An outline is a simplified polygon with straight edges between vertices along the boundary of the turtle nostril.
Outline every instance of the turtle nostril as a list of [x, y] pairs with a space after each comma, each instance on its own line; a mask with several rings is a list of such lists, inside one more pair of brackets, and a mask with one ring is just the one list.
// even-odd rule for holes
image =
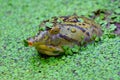
[[28, 46], [32, 46], [34, 44], [32, 42], [28, 41]]
[[29, 47], [27, 46], [32, 46], [33, 44], [33, 42], [29, 40], [23, 40], [24, 44], [24, 46]]

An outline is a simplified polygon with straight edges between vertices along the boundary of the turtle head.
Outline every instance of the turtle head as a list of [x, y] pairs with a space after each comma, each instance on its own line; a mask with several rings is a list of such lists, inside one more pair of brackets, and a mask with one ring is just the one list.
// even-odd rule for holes
[[48, 31], [39, 31], [41, 32], [37, 33], [38, 34], [32, 37], [27, 38], [29, 39], [24, 40], [24, 45], [26, 46], [30, 46], [43, 45], [47, 44], [50, 36], [49, 35]]

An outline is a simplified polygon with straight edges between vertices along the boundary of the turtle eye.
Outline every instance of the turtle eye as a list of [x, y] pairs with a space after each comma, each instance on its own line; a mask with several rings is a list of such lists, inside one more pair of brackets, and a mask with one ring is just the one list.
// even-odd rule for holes
[[51, 35], [52, 34], [58, 34], [60, 30], [60, 28], [59, 27], [55, 27], [53, 28], [49, 31]]
[[56, 34], [60, 31], [58, 30], [57, 30], [52, 31]]

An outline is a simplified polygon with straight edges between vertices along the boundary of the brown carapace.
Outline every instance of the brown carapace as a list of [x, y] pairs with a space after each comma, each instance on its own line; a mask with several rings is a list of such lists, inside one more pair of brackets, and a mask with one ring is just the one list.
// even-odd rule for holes
[[97, 37], [100, 37], [102, 34], [102, 32], [99, 24], [97, 24], [92, 20], [82, 16], [72, 15], [74, 16], [66, 16], [54, 17], [50, 18], [52, 19], [46, 20], [42, 22], [41, 23], [39, 27], [42, 28], [46, 29], [44, 30], [39, 30], [39, 31], [36, 36], [29, 38], [27, 40], [29, 46], [34, 46], [40, 53], [45, 54], [50, 56], [54, 56], [59, 55], [65, 51], [63, 50], [62, 46], [66, 46], [73, 47], [75, 45], [81, 46], [88, 43], [92, 41], [95, 41], [93, 40]]

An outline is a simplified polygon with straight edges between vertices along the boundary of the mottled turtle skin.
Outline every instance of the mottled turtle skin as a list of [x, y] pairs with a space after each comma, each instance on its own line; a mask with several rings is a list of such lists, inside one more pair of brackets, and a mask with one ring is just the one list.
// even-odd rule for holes
[[[93, 40], [97, 37], [99, 37], [103, 34], [102, 33], [100, 26], [94, 22], [94, 21], [82, 16], [78, 16], [74, 15], [72, 16], [67, 16], [53, 17], [50, 19], [46, 20], [42, 22], [41, 23], [39, 27], [42, 28], [46, 29], [44, 30], [39, 30], [39, 31], [36, 36], [28, 38], [27, 41], [30, 47], [31, 46], [32, 46], [36, 48], [41, 54], [45, 54], [50, 56], [54, 56], [59, 55], [65, 51], [63, 50], [62, 46], [66, 46], [73, 47], [74, 45], [78, 45], [79, 46], [83, 45], [92, 41], [95, 41]], [[50, 26], [45, 25], [47, 24], [48, 22]], [[50, 25], [51, 24], [53, 25]]]

